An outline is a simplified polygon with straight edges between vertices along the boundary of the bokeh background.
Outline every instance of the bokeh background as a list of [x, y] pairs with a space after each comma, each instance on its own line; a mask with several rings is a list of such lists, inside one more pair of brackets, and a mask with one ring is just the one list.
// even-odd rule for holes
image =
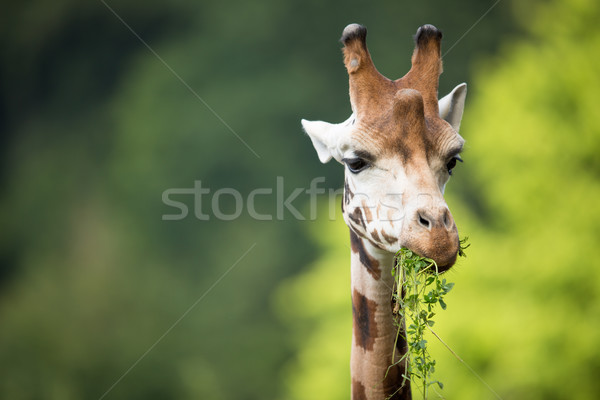
[[[350, 112], [346, 74], [337, 40], [347, 23], [358, 22], [368, 26], [370, 51], [381, 73], [395, 79], [409, 70], [413, 33], [426, 22], [442, 29], [445, 70], [440, 83], [440, 96], [464, 80], [470, 86], [461, 132], [467, 141], [464, 159], [448, 185], [447, 198], [462, 235], [471, 238], [467, 256], [447, 275], [456, 285], [436, 323], [438, 334], [504, 399], [596, 399], [600, 397], [600, 203], [600, 24], [600, 3], [594, 0], [390, 1], [148, 1], [6, 0], [0, 16], [0, 399], [349, 399], [350, 322], [348, 234], [341, 217], [329, 218], [328, 195], [319, 196], [317, 218], [310, 219], [310, 197], [301, 192], [291, 204], [307, 217], [301, 221], [286, 209], [277, 217], [277, 179], [285, 197], [322, 176], [324, 189], [340, 189], [344, 175], [339, 165], [321, 165], [299, 123], [300, 118], [342, 122]], [[447, 399], [492, 399], [496, 396], [435, 340], [429, 338]], [[233, 221], [218, 220], [211, 211], [215, 191], [232, 187], [245, 198], [256, 188], [271, 188], [273, 193], [256, 197], [255, 209], [274, 218], [256, 221], [245, 209]], [[187, 218], [163, 221], [162, 215], [179, 212], [162, 201], [163, 192], [171, 188], [193, 188], [196, 180], [211, 191], [199, 206], [192, 195], [172, 196], [190, 208]], [[237, 214], [235, 198], [221, 195], [218, 206], [223, 214]], [[194, 217], [194, 204], [211, 218], [207, 221]]]

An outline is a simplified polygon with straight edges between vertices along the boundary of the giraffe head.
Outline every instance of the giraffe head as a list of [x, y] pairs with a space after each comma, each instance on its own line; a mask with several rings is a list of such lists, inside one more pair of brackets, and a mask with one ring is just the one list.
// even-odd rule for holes
[[403, 77], [393, 81], [380, 74], [375, 67], [366, 45], [366, 28], [357, 24], [350, 24], [344, 29], [342, 37], [344, 62], [349, 75], [350, 99], [353, 113], [346, 121], [339, 124], [302, 120], [303, 127], [310, 137], [321, 161], [325, 163], [333, 158], [345, 166], [345, 187], [342, 205], [345, 221], [354, 233], [382, 249], [394, 252], [405, 246], [420, 255], [434, 259], [442, 271], [451, 267], [455, 262], [459, 247], [458, 232], [453, 218], [443, 197], [445, 186], [460, 156], [464, 141], [458, 133], [466, 94], [466, 84], [459, 85], [450, 94], [438, 101], [438, 80], [442, 71], [441, 52], [441, 32], [431, 25], [422, 26], [417, 30], [411, 70]]

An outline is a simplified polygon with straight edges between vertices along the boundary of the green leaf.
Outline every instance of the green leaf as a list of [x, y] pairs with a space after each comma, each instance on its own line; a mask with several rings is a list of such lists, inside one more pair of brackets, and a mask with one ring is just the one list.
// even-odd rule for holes
[[442, 298], [454, 285], [439, 277], [436, 265], [432, 260], [421, 257], [405, 249], [401, 249], [397, 255], [398, 263], [393, 275], [399, 277], [397, 281], [405, 280], [394, 283], [401, 288], [396, 288], [395, 293], [396, 298], [402, 293], [406, 294], [399, 301], [402, 308], [400, 313], [408, 328], [405, 335], [409, 351], [407, 357], [407, 375], [414, 381], [421, 381], [427, 387], [437, 382], [430, 380], [430, 376], [434, 373], [436, 361], [432, 360], [427, 350], [427, 342], [424, 338], [425, 327], [432, 327], [436, 323], [432, 320], [435, 315], [432, 308], [439, 302], [442, 309], [446, 309], [446, 304]]
[[445, 310], [447, 306], [445, 302], [441, 299], [439, 299], [439, 302], [442, 309]]

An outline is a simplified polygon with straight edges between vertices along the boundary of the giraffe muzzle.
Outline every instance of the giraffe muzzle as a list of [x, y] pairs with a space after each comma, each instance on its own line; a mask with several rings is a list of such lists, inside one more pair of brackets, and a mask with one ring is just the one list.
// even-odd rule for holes
[[446, 206], [426, 209], [422, 208], [417, 210], [411, 223], [410, 236], [404, 246], [408, 248], [421, 256], [430, 258], [434, 260], [438, 266], [439, 272], [444, 272], [453, 266], [456, 260], [459, 249], [459, 239], [457, 227], [449, 210]]

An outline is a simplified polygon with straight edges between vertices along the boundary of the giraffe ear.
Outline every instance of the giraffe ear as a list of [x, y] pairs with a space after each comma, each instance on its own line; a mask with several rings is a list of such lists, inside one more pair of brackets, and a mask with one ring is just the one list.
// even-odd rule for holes
[[342, 157], [338, 145], [340, 137], [344, 133], [354, 120], [354, 115], [351, 115], [349, 119], [342, 123], [338, 124], [333, 124], [322, 121], [310, 121], [302, 119], [301, 123], [305, 131], [309, 136], [318, 155], [319, 159], [322, 163], [326, 163], [333, 158], [340, 162]]
[[440, 117], [450, 123], [458, 133], [464, 109], [465, 97], [466, 99], [467, 86], [465, 82], [457, 86], [446, 96], [439, 100], [439, 111]]
[[309, 136], [318, 155], [319, 159], [323, 163], [327, 163], [333, 156], [333, 148], [334, 139], [332, 134], [334, 129], [334, 125], [323, 121], [310, 121], [302, 119], [301, 123], [305, 131]]

